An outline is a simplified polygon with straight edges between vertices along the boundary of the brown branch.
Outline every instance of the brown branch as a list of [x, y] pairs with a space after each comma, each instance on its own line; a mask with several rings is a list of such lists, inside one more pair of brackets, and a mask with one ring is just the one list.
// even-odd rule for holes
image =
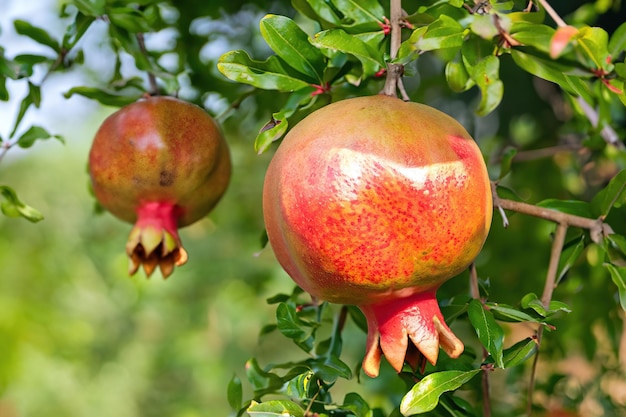
[[559, 224], [564, 224], [568, 226], [572, 226], [590, 230], [591, 239], [595, 242], [599, 242], [603, 236], [614, 233], [612, 228], [601, 219], [593, 219], [562, 212], [556, 210], [507, 199], [494, 198], [494, 205], [499, 208], [509, 210], [552, 221]]
[[559, 27], [563, 27], [568, 25], [567, 24], [558, 14], [552, 7], [548, 2], [547, 0], [538, 0], [538, 2], [546, 11]]
[[[559, 262], [565, 241], [568, 225], [567, 223], [559, 223], [556, 230], [553, 241], [548, 269], [541, 301], [544, 307], [548, 309], [551, 301], [553, 292], [556, 287]], [[534, 389], [539, 357], [539, 349], [541, 344], [544, 328], [542, 325], [537, 330], [536, 340], [537, 346], [537, 352], [534, 358], [529, 383], [527, 405], [527, 416], [532, 417], [532, 396]]]
[[[148, 80], [150, 87], [150, 95], [159, 95], [159, 90], [155, 75], [151, 71], [147, 71]], [[141, 53], [148, 58], [149, 58], [147, 49], [146, 48], [143, 33], [136, 33], [136, 37]]]

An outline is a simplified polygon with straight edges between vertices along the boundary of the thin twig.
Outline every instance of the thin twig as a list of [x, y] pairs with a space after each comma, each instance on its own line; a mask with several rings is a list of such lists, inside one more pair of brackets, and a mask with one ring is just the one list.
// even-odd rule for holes
[[[491, 415], [489, 380], [489, 374], [491, 370], [486, 368], [482, 370], [481, 380], [482, 378], [482, 391], [483, 417], [490, 417]], [[472, 263], [469, 270], [470, 282], [470, 290], [472, 298], [476, 299], [482, 302], [480, 295], [480, 292], [478, 280], [478, 275], [476, 267], [474, 263]], [[483, 355], [484, 360], [489, 354], [485, 347], [482, 347]]]
[[[541, 300], [544, 307], [548, 309], [552, 298], [553, 292], [557, 284], [557, 278], [559, 262], [565, 241], [568, 225], [567, 223], [563, 222], [558, 224], [556, 230], [553, 241], [548, 269], [546, 276], [545, 284]], [[532, 414], [532, 396], [534, 391], [539, 355], [539, 350], [542, 339], [544, 326], [540, 326], [537, 332], [537, 351], [533, 363], [529, 383], [527, 403], [527, 415], [530, 417]]]
[[[151, 71], [147, 71], [148, 80], [150, 87], [150, 95], [159, 95], [159, 90], [155, 75]], [[143, 33], [136, 33], [136, 37], [141, 53], [148, 59], [149, 57], [147, 49], [146, 49], [144, 37]]]
[[559, 27], [563, 27], [568, 25], [567, 24], [556, 12], [548, 2], [547, 0], [538, 0], [538, 2], [546, 11]]

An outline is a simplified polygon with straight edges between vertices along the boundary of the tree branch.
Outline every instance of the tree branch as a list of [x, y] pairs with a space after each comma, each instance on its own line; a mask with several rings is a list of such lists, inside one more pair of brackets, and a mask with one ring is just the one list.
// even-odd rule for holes
[[546, 11], [559, 27], [563, 27], [568, 25], [567, 24], [550, 5], [547, 0], [538, 0], [538, 2]]
[[[147, 71], [148, 80], [150, 88], [150, 95], [159, 95], [159, 90], [155, 75], [151, 71]], [[145, 44], [143, 33], [136, 33], [136, 37], [141, 53], [148, 58], [148, 53]]]
[[556, 210], [507, 199], [501, 199], [495, 195], [494, 198], [494, 206], [499, 208], [513, 211], [552, 221], [559, 224], [564, 224], [567, 226], [572, 226], [590, 230], [591, 239], [595, 242], [599, 242], [603, 236], [614, 233], [612, 228], [601, 219], [593, 219], [562, 212]]
[[[401, 25], [402, 13], [401, 0], [390, 0], [390, 23], [391, 29], [390, 33], [391, 37], [390, 44], [390, 60], [396, 59], [401, 42]], [[403, 65], [390, 63], [387, 66], [387, 70], [385, 84], [381, 93], [388, 96], [397, 97], [397, 90], [400, 83], [400, 78], [403, 73]]]
[[[568, 225], [564, 222], [558, 224], [553, 241], [548, 269], [541, 301], [544, 307], [548, 309], [551, 301], [553, 292], [557, 284], [557, 278], [559, 262], [565, 241]], [[538, 349], [533, 362], [529, 383], [527, 403], [527, 416], [532, 417], [532, 395], [534, 390], [539, 354], [539, 348], [541, 344], [544, 328], [542, 325], [537, 329], [537, 345]]]

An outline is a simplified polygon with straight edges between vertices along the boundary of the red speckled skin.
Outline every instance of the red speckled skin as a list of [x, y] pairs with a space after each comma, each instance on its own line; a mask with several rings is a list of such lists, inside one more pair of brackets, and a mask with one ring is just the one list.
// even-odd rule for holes
[[279, 262], [287, 272], [303, 289], [321, 299], [337, 303], [362, 305], [375, 303], [436, 289], [440, 284], [464, 270], [478, 254], [488, 233], [491, 221], [492, 201], [488, 176], [479, 148], [461, 125], [446, 114], [424, 105], [404, 102], [395, 98], [379, 95], [345, 100], [327, 106], [308, 116], [289, 132], [270, 163], [264, 184], [263, 207], [269, 240]]
[[228, 184], [231, 166], [228, 148], [218, 126], [206, 112], [197, 106], [172, 97], [158, 96], [142, 99], [119, 110], [105, 120], [96, 134], [89, 156], [89, 170], [95, 195], [102, 206], [121, 219], [131, 223], [137, 220], [137, 210], [143, 203], [154, 202], [170, 203], [174, 205], [179, 227], [193, 223], [207, 214], [222, 196]]

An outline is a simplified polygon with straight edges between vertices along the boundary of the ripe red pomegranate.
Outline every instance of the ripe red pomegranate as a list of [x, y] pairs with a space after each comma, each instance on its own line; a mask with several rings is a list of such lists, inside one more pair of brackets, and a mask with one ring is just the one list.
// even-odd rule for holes
[[[433, 364], [437, 361], [440, 345], [452, 357], [459, 357], [464, 346], [444, 322], [435, 295], [439, 286], [468, 267], [481, 249], [489, 230], [492, 211], [492, 200], [488, 175], [480, 150], [464, 128], [448, 115], [427, 106], [381, 95], [341, 100], [316, 111], [297, 124], [286, 136], [269, 165], [263, 190], [263, 209], [269, 240], [279, 262], [296, 283], [315, 297], [335, 303], [358, 305], [366, 316], [369, 328], [363, 369], [368, 376], [377, 377], [382, 352], [396, 371], [400, 371], [405, 361], [415, 368], [422, 355]], [[410, 338], [419, 352], [407, 345]]]
[[124, 107], [107, 118], [96, 133], [89, 156], [89, 171], [95, 196], [102, 206], [120, 219], [135, 224], [125, 248], [130, 259], [129, 272], [132, 276], [142, 264], [148, 278], [158, 265], [164, 278], [168, 277], [175, 267], [187, 262], [187, 254], [181, 243], [177, 229], [195, 222], [208, 214], [224, 193], [229, 181], [231, 167], [228, 147], [215, 121], [200, 107], [172, 97], [157, 96], [145, 98]]

